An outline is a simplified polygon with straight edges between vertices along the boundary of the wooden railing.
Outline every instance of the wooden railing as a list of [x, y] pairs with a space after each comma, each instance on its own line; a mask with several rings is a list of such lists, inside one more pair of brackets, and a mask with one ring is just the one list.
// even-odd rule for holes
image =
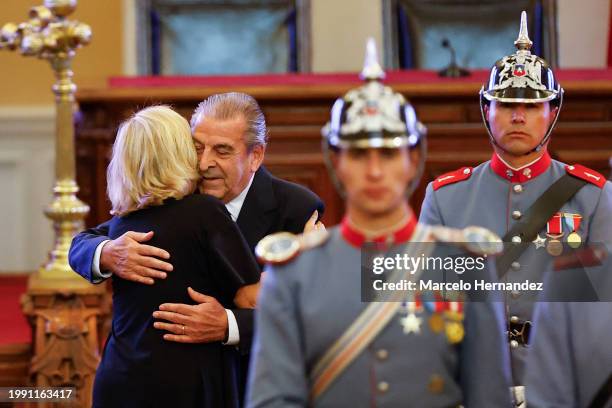
[[[325, 201], [327, 208], [324, 220], [328, 226], [340, 221], [343, 205], [328, 177], [320, 151], [320, 130], [329, 118], [329, 110], [335, 99], [360, 83], [356, 74], [315, 76], [260, 77], [196, 78], [192, 80], [160, 79], [114, 79], [108, 88], [80, 90], [77, 96], [80, 106], [77, 122], [77, 156], [78, 182], [81, 188], [80, 197], [92, 207], [86, 224], [94, 225], [109, 218], [109, 204], [106, 198], [105, 171], [118, 124], [136, 110], [153, 103], [169, 103], [188, 119], [199, 101], [214, 93], [236, 91], [248, 92], [259, 101], [266, 116], [270, 135], [265, 164], [275, 175], [303, 184], [314, 191]], [[429, 150], [426, 169], [421, 185], [411, 200], [416, 212], [420, 207], [426, 184], [438, 175], [465, 165], [474, 165], [490, 158], [491, 149], [481, 118], [477, 92], [486, 78], [486, 72], [478, 72], [471, 78], [460, 80], [439, 79], [432, 73], [417, 72], [413, 73], [392, 73], [388, 78], [388, 84], [406, 96], [415, 107], [419, 118], [428, 128]], [[566, 92], [560, 120], [554, 132], [550, 148], [554, 157], [569, 163], [579, 163], [608, 175], [610, 158], [612, 154], [612, 73], [605, 71], [565, 71], [558, 74]]]

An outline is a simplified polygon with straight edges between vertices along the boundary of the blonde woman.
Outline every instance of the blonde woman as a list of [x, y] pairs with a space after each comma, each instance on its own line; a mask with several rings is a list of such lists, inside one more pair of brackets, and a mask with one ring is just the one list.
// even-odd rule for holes
[[[113, 324], [96, 376], [93, 400], [96, 407], [224, 407], [233, 402], [223, 399], [229, 385], [223, 383], [228, 374], [223, 369], [222, 343], [186, 344], [168, 342], [163, 339], [163, 333], [153, 327], [153, 313], [162, 302], [194, 304], [187, 292], [188, 287], [216, 298], [228, 308], [236, 300], [237, 306], [244, 307], [254, 304], [259, 273], [258, 267], [246, 243], [222, 202], [212, 196], [193, 194], [198, 181], [197, 158], [188, 122], [167, 106], [154, 106], [139, 111], [120, 126], [107, 172], [108, 193], [114, 217], [109, 224], [110, 238], [117, 238], [127, 231], [147, 232], [153, 231], [154, 235], [150, 243], [172, 254], [173, 271], [150, 287], [113, 276]], [[181, 329], [189, 332], [188, 322]]]

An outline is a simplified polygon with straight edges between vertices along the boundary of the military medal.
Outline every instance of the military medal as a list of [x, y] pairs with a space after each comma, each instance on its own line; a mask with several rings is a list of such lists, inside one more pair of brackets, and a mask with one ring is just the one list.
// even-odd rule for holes
[[559, 256], [563, 251], [563, 246], [559, 239], [564, 236], [562, 224], [562, 213], [556, 213], [547, 223], [547, 232], [546, 234], [549, 239], [547, 243], [546, 249], [548, 253], [552, 256]]
[[445, 323], [442, 313], [444, 309], [444, 303], [440, 301], [436, 300], [440, 298], [437, 295], [435, 299], [429, 300], [423, 299], [423, 303], [427, 311], [430, 312], [430, 316], [428, 322], [430, 328], [432, 332], [437, 334], [441, 333], [444, 329]]
[[444, 320], [440, 313], [434, 312], [429, 319], [429, 326], [432, 332], [437, 333], [441, 333], [444, 329], [445, 327]]
[[557, 238], [560, 238], [564, 235], [562, 234], [558, 236], [550, 236], [549, 234], [549, 240], [546, 247], [547, 252], [552, 256], [558, 256], [562, 254], [563, 250], [563, 245], [559, 239]]
[[454, 301], [450, 302], [447, 302], [447, 310], [445, 311], [445, 315], [448, 319], [453, 321], [460, 322], [462, 321], [464, 317], [462, 307], [462, 302]]
[[568, 245], [575, 249], [579, 247], [582, 242], [582, 237], [581, 239], [577, 232], [573, 232], [567, 236], [567, 241]]
[[416, 308], [416, 303], [411, 301], [412, 302], [406, 302], [401, 306], [404, 306], [408, 314], [400, 319], [400, 324], [402, 325], [404, 334], [408, 334], [412, 333], [419, 334], [420, 332], [420, 327], [422, 319], [416, 316], [415, 312]]
[[445, 333], [448, 341], [452, 344], [456, 344], [462, 341], [464, 336], [464, 328], [462, 322], [456, 322], [452, 321], [446, 323], [445, 329]]
[[462, 310], [462, 304], [459, 302], [447, 302], [448, 309], [445, 313], [447, 319], [445, 327], [445, 333], [448, 340], [450, 344], [455, 344], [460, 343], [463, 339], [465, 334], [464, 330], [463, 321], [464, 316]]
[[431, 393], [436, 394], [441, 394], [444, 389], [444, 381], [443, 377], [437, 374], [433, 374], [430, 379], [428, 386], [428, 389]]
[[569, 234], [567, 239], [568, 243], [569, 246], [575, 249], [581, 246], [581, 237], [575, 232], [573, 232]]
[[401, 319], [401, 322], [403, 329], [404, 334], [408, 334], [412, 333], [419, 334], [420, 332], [421, 319], [417, 317], [414, 313], [411, 313]]
[[568, 235], [567, 240], [569, 246], [575, 249], [580, 247], [582, 240], [580, 236], [576, 231], [579, 229], [582, 217], [582, 216], [578, 214], [564, 213], [564, 220], [566, 225], [571, 233]]
[[535, 238], [533, 242], [535, 246], [536, 250], [542, 247], [546, 247], [545, 246], [546, 239], [541, 237], [540, 237], [539, 233], [536, 238]]

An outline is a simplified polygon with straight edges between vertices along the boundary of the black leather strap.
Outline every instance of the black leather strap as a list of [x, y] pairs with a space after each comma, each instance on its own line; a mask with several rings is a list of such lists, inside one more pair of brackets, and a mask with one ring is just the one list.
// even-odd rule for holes
[[[529, 246], [524, 243], [529, 243], [533, 241], [539, 231], [543, 229], [549, 219], [588, 182], [566, 174], [560, 178], [547, 189], [534, 203], [527, 211], [520, 221], [515, 224], [505, 235], [502, 239], [504, 243], [505, 249], [503, 254], [497, 258], [496, 263], [497, 272], [500, 279], [506, 274], [512, 262], [519, 258], [524, 251]], [[514, 236], [519, 236], [523, 244], [519, 245], [515, 245], [509, 244]]]
[[610, 375], [600, 388], [588, 408], [604, 408], [610, 399], [612, 395], [612, 372]]

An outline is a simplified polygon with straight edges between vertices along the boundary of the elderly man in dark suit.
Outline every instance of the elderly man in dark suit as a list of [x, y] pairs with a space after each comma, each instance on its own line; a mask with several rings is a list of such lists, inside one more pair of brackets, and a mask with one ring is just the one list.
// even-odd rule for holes
[[[322, 227], [317, 220], [324, 210], [323, 203], [315, 194], [303, 187], [274, 177], [262, 166], [267, 139], [267, 132], [264, 115], [253, 97], [241, 93], [225, 93], [211, 96], [199, 104], [191, 119], [192, 134], [198, 154], [201, 176], [200, 192], [217, 197], [223, 202], [252, 250], [259, 240], [268, 234], [280, 231], [301, 232], [305, 229]], [[104, 223], [95, 228], [86, 230], [75, 237], [70, 248], [69, 261], [74, 270], [93, 283], [98, 283], [115, 274], [125, 279], [152, 285], [155, 279], [163, 279], [172, 271], [171, 254], [161, 249], [144, 244], [154, 236], [152, 231], [145, 233], [128, 232], [113, 241], [108, 238], [108, 225]], [[159, 329], [168, 331], [164, 338], [170, 341], [196, 343], [221, 341], [230, 346], [235, 346], [240, 356], [233, 355], [234, 347], [228, 347], [228, 354], [233, 362], [241, 365], [237, 393], [242, 400], [253, 329], [253, 309], [225, 309], [215, 298], [195, 292], [189, 293], [197, 305], [163, 304], [154, 316], [161, 320], [154, 324]], [[233, 377], [235, 365], [228, 371]]]

